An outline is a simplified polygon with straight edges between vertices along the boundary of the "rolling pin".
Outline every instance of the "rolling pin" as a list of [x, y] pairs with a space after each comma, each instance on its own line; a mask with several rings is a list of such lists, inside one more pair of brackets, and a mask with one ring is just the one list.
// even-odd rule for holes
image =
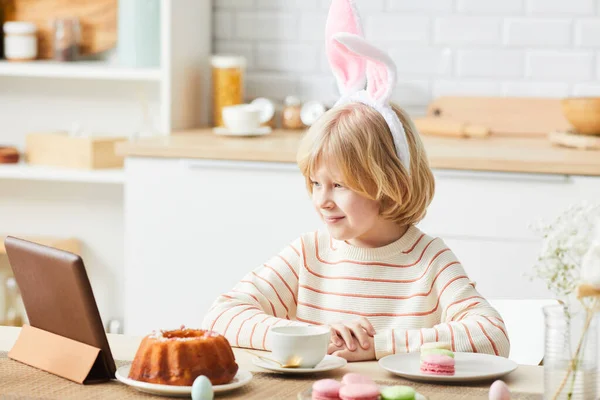
[[414, 118], [413, 122], [421, 134], [461, 138], [484, 138], [490, 135], [490, 129], [484, 126], [474, 125], [454, 120], [435, 117], [426, 117], [422, 118]]

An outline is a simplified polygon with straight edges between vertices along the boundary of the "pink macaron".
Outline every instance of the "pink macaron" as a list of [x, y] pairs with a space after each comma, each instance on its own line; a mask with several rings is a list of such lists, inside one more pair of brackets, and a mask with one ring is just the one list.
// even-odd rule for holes
[[451, 357], [445, 355], [431, 354], [423, 357], [422, 356], [420, 370], [422, 373], [436, 375], [455, 375], [455, 360]]
[[322, 379], [314, 383], [312, 387], [312, 400], [339, 400], [339, 392], [342, 385], [337, 381], [333, 379]]
[[350, 384], [342, 386], [339, 392], [339, 396], [341, 400], [378, 400], [380, 393], [379, 387], [375, 384], [361, 383], [355, 384]]
[[366, 376], [362, 375], [358, 373], [348, 373], [343, 376], [342, 381], [342, 385], [357, 384], [363, 383], [370, 384], [376, 384], [373, 380]]

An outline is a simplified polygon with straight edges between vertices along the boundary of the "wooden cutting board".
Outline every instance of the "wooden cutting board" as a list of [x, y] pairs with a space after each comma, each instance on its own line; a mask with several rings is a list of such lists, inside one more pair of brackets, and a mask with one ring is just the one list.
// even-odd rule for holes
[[427, 118], [438, 117], [444, 119], [456, 121], [471, 125], [482, 126], [488, 128], [491, 134], [500, 134], [539, 135], [546, 135], [553, 131], [569, 130], [571, 126], [562, 114], [560, 98], [533, 98], [511, 97], [453, 97], [449, 96], [436, 99], [428, 106]]
[[117, 38], [117, 14], [118, 0], [5, 0], [5, 21], [23, 21], [34, 22], [38, 29], [38, 58], [45, 59], [53, 58], [53, 19], [63, 17], [78, 17], [81, 25], [81, 54], [86, 55], [98, 53], [109, 49], [115, 46]]

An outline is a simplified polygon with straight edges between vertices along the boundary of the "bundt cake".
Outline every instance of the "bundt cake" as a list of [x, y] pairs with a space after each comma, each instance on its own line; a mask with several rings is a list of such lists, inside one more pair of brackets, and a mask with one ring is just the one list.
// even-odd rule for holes
[[238, 370], [238, 365], [228, 340], [223, 336], [215, 332], [183, 328], [176, 330], [154, 332], [144, 337], [137, 351], [128, 376], [134, 380], [167, 385], [191, 386], [196, 378], [201, 375], [206, 376], [214, 386], [231, 382]]

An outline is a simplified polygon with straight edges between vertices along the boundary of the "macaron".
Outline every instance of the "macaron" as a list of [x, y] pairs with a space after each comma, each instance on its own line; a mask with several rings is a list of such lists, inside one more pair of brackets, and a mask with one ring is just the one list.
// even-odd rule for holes
[[453, 358], [443, 355], [432, 354], [424, 356], [421, 360], [420, 369], [422, 373], [434, 375], [455, 375], [455, 361]]
[[342, 385], [337, 381], [333, 379], [322, 379], [314, 383], [312, 387], [312, 400], [339, 400], [339, 395], [340, 389]]
[[455, 358], [455, 354], [452, 351], [444, 349], [422, 349], [420, 353], [422, 358], [425, 356], [432, 354], [441, 355], [445, 355], [452, 358]]
[[416, 396], [416, 391], [412, 388], [408, 386], [396, 385], [398, 386], [390, 386], [385, 388], [381, 390], [381, 400], [414, 400]]
[[424, 343], [420, 346], [420, 350], [423, 351], [423, 350], [438, 349], [452, 350], [451, 344], [446, 342], [427, 342], [429, 343]]
[[373, 380], [366, 376], [362, 375], [358, 373], [348, 373], [343, 376], [342, 380], [342, 384], [346, 385], [351, 384], [358, 384], [362, 383], [371, 384], [376, 384]]
[[362, 384], [351, 384], [342, 386], [339, 392], [339, 398], [342, 400], [376, 400], [379, 398], [380, 392], [378, 385], [361, 383]]

